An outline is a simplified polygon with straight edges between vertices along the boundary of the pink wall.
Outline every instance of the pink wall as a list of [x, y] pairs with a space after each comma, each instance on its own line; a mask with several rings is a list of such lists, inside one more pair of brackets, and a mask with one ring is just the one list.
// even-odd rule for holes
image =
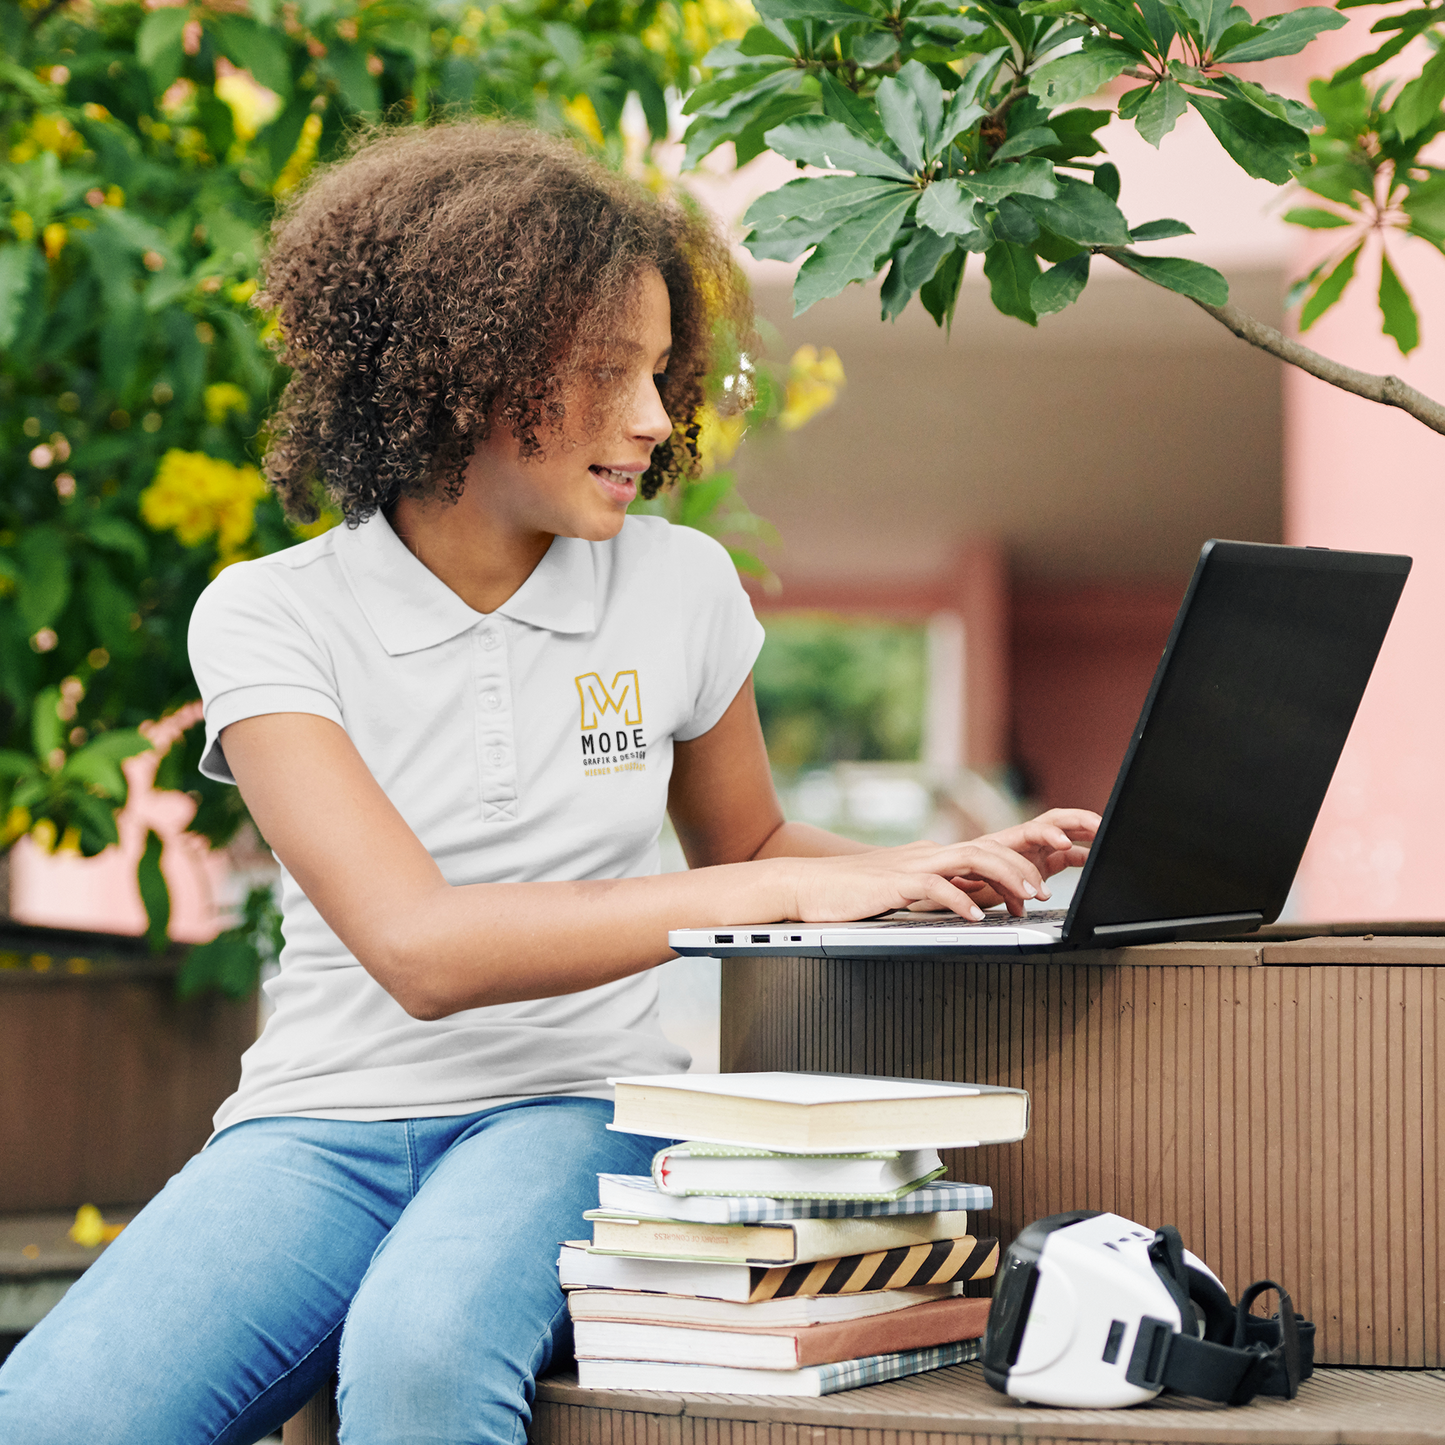
[[[1290, 543], [1410, 554], [1415, 565], [1301, 869], [1296, 888], [1296, 910], [1302, 919], [1445, 919], [1445, 867], [1441, 867], [1435, 816], [1445, 808], [1445, 756], [1439, 729], [1445, 694], [1440, 621], [1445, 615], [1445, 439], [1397, 410], [1366, 402], [1287, 367], [1285, 371], [1285, 533]], [[1390, 257], [1422, 317], [1423, 344], [1407, 361], [1380, 331], [1378, 250], [1367, 250], [1345, 299], [1301, 338], [1314, 350], [1365, 371], [1395, 374], [1435, 398], [1445, 399], [1445, 261], [1424, 241], [1390, 241]], [[1351, 24], [1310, 48], [1312, 74], [1325, 73], [1375, 44], [1366, 32], [1377, 11], [1356, 11]], [[1341, 233], [1300, 233], [1292, 276], [1306, 272]], [[1404, 70], [1416, 69], [1429, 52], [1413, 47]]]
[[1085, 807], [1103, 811], [1179, 604], [1187, 577], [1176, 587], [1163, 584], [1104, 584], [1082, 587], [1032, 587], [1016, 590], [1012, 628], [1014, 667], [1012, 693], [1013, 753], [1041, 807]]

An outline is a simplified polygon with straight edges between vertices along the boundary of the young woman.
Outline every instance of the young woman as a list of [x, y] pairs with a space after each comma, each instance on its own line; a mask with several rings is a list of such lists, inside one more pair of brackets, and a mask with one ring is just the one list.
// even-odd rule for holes
[[[667, 929], [740, 920], [850, 919], [915, 905], [960, 911], [1047, 896], [1047, 877], [1082, 858], [1098, 818], [1064, 811], [968, 844], [872, 850], [780, 817], [749, 682], [762, 634], [724, 550], [699, 533], [625, 510], [685, 469], [717, 323], [747, 336], [747, 303], [722, 242], [705, 222], [532, 132], [480, 122], [409, 131], [372, 143], [321, 175], [278, 225], [262, 301], [279, 309], [292, 378], [272, 428], [269, 473], [287, 505], [306, 516], [322, 482], [349, 522], [312, 542], [223, 571], [195, 609], [189, 642], [206, 709], [208, 775], [235, 781], [281, 864], [286, 943], [268, 1022], [206, 1147], [141, 1214], [0, 1371], [0, 1435], [8, 1444], [239, 1445], [276, 1429], [338, 1368], [344, 1442], [522, 1442], [536, 1376], [569, 1347], [557, 1244], [582, 1232], [599, 1171], [646, 1173], [651, 1143], [609, 1131], [609, 1076], [684, 1070], [688, 1057], [659, 1032], [652, 967], [668, 958]], [[657, 844], [666, 811], [692, 869], [659, 876]]]

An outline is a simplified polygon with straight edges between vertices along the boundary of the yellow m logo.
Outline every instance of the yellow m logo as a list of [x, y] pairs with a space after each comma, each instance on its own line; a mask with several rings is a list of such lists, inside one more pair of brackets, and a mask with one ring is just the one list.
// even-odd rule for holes
[[623, 670], [615, 674], [610, 691], [596, 672], [576, 676], [575, 680], [581, 704], [581, 730], [588, 731], [601, 727], [608, 711], [617, 714], [616, 721], [626, 725], [638, 725], [642, 723], [638, 677], [637, 670]]

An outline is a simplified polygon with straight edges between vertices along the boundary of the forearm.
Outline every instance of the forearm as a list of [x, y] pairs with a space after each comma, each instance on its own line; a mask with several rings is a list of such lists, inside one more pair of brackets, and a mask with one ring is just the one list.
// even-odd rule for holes
[[775, 829], [753, 855], [755, 859], [793, 858], [838, 856], [869, 851], [869, 845], [834, 834], [806, 823], [784, 822]]
[[452, 886], [443, 883], [393, 900], [384, 943], [370, 926], [352, 943], [343, 937], [369, 971], [410, 1013], [423, 1018], [439, 1018], [464, 1009], [578, 992], [646, 970], [673, 956], [667, 944], [668, 929], [739, 921], [772, 922], [789, 916], [794, 890], [793, 871], [782, 858], [631, 879]]

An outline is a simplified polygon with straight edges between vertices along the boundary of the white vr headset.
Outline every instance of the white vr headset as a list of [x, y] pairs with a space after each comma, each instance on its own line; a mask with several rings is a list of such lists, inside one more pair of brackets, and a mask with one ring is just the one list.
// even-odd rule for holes
[[[1293, 1398], [1300, 1382], [1312, 1373], [1314, 1326], [1296, 1317], [1289, 1295], [1271, 1280], [1251, 1284], [1235, 1306], [1217, 1277], [1183, 1246], [1176, 1228], [1151, 1230], [1115, 1214], [1073, 1210], [1028, 1225], [1008, 1249], [999, 1268], [982, 1353], [986, 1380], [996, 1389], [1020, 1401], [1078, 1408], [1117, 1408], [1151, 1400], [1164, 1389], [1238, 1406], [1263, 1393]], [[1248, 1314], [1251, 1303], [1268, 1289], [1277, 1292], [1281, 1311], [1270, 1320]]]

